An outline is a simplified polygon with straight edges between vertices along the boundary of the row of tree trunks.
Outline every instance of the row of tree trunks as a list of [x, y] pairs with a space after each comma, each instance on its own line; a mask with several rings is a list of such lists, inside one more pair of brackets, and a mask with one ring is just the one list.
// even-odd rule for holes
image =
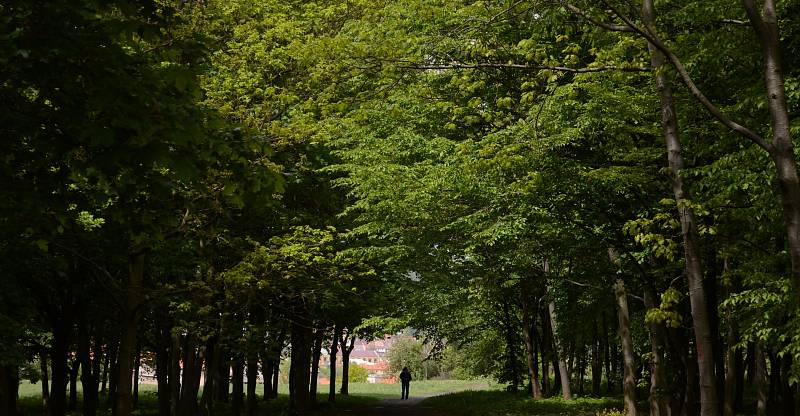
[[334, 327], [333, 338], [330, 345], [330, 379], [328, 401], [331, 402], [335, 402], [336, 392], [336, 374], [337, 360], [339, 345], [339, 340], [341, 335], [342, 329], [341, 325], [337, 324]]

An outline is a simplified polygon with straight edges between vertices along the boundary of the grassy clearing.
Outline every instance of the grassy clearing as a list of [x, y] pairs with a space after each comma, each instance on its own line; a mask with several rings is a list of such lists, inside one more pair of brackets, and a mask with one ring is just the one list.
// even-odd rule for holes
[[620, 399], [610, 398], [577, 398], [571, 401], [567, 402], [560, 398], [553, 398], [538, 400], [533, 400], [521, 394], [511, 394], [501, 391], [467, 391], [434, 397], [423, 401], [421, 405], [438, 409], [460, 416], [519, 416], [526, 415], [549, 416], [563, 415], [578, 416], [594, 416], [600, 414], [615, 414], [611, 411], [623, 408]]
[[[382, 400], [400, 398], [400, 384], [390, 384], [350, 383], [349, 388], [350, 394], [346, 396], [337, 393], [335, 405], [327, 402], [328, 385], [318, 385], [319, 414], [335, 413], [339, 410], [349, 409], [370, 404]], [[459, 391], [484, 389], [497, 387], [485, 381], [477, 380], [429, 380], [412, 382], [410, 393], [412, 397], [426, 397]], [[20, 400], [24, 415], [41, 415], [41, 387], [39, 383], [33, 384], [24, 381], [20, 386]], [[157, 386], [153, 384], [139, 384], [139, 390], [140, 394], [138, 415], [147, 416], [157, 414]], [[279, 387], [279, 398], [274, 401], [266, 402], [260, 401], [259, 405], [263, 414], [281, 414], [288, 404], [288, 386], [283, 382]], [[230, 414], [230, 409], [225, 404], [214, 410], [214, 415], [225, 415]], [[101, 397], [100, 415], [111, 414], [105, 399]], [[258, 387], [258, 394], [262, 392], [262, 386]], [[78, 383], [79, 399], [81, 389]]]

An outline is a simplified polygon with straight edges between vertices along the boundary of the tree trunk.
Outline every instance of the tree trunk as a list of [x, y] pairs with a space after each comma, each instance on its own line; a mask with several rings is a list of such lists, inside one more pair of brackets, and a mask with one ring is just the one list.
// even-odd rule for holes
[[617, 306], [619, 325], [619, 335], [623, 353], [624, 370], [623, 385], [623, 398], [626, 416], [637, 416], [636, 405], [635, 356], [630, 330], [630, 321], [626, 289], [623, 281], [619, 278], [614, 286], [614, 290]]
[[201, 350], [198, 346], [196, 337], [190, 334], [184, 337], [183, 372], [181, 387], [180, 400], [178, 406], [179, 415], [184, 416], [191, 416], [197, 414], [197, 399], [199, 388], [199, 382], [203, 359], [203, 355]]
[[169, 374], [169, 359], [170, 333], [171, 329], [168, 325], [160, 328], [159, 336], [156, 345], [156, 374], [158, 393], [158, 400], [159, 416], [169, 416], [170, 412], [170, 401]]
[[336, 324], [334, 328], [333, 338], [331, 343], [330, 354], [330, 380], [328, 400], [330, 402], [335, 402], [335, 398], [336, 392], [335, 393], [336, 379], [336, 370], [338, 350], [339, 339], [342, 329], [340, 325]]
[[515, 337], [516, 329], [513, 324], [511, 317], [509, 303], [504, 300], [503, 303], [503, 322], [507, 348], [506, 359], [506, 367], [511, 373], [511, 377], [509, 389], [514, 392], [516, 392], [520, 383], [520, 371], [517, 364], [517, 341]]
[[134, 365], [133, 388], [132, 405], [133, 409], [138, 409], [139, 391], [139, 383], [141, 360], [141, 346], [137, 345]]
[[319, 371], [319, 361], [321, 356], [321, 352], [324, 334], [323, 329], [317, 329], [314, 335], [314, 340], [312, 350], [310, 384], [309, 393], [312, 404], [317, 402], [317, 390]]
[[[733, 347], [739, 342], [738, 326], [733, 315], [733, 311], [732, 306], [728, 305], [725, 309], [725, 316], [728, 326], [726, 340], [727, 348], [725, 356], [726, 366], [724, 388], [723, 416], [734, 416], [736, 412], [735, 400], [737, 395], [737, 380], [738, 364], [736, 360], [736, 349]], [[726, 286], [726, 291], [729, 297], [732, 290], [733, 282]], [[724, 268], [725, 274], [729, 272], [728, 260], [724, 259]]]
[[[663, 342], [663, 333], [661, 323], [651, 322], [648, 323], [649, 337], [651, 345], [651, 382], [649, 398], [650, 412], [650, 416], [670, 416], [669, 397], [665, 392], [667, 387], [665, 372], [665, 346]], [[645, 305], [648, 310], [657, 308], [656, 298], [651, 290], [645, 290], [644, 298], [645, 300]]]
[[52, 379], [50, 393], [49, 414], [53, 416], [61, 416], [66, 414], [66, 392], [68, 381], [68, 369], [67, 360], [69, 345], [68, 330], [65, 323], [59, 320], [53, 327], [53, 334], [51, 360]]
[[791, 260], [792, 281], [796, 302], [800, 297], [800, 188], [790, 129], [791, 124], [786, 96], [780, 49], [780, 33], [775, 0], [765, 0], [760, 14], [752, 0], [742, 0], [752, 27], [757, 35], [761, 48], [767, 100], [771, 119], [772, 142], [768, 150], [774, 162], [781, 195], [781, 200]]
[[257, 412], [258, 400], [256, 394], [258, 371], [258, 363], [257, 354], [251, 345], [247, 358], [246, 370], [247, 372], [247, 416], [255, 416]]
[[[95, 416], [98, 405], [98, 384], [97, 365], [93, 365], [91, 350], [91, 341], [89, 332], [85, 322], [85, 318], [82, 315], [78, 335], [79, 336], [77, 358], [80, 362], [81, 368], [81, 381], [83, 393], [83, 402], [82, 404], [84, 416]], [[94, 350], [94, 363], [97, 363], [100, 357], [97, 353], [100, 349], [98, 345]], [[96, 345], [100, 343], [100, 340], [95, 340]]]
[[80, 368], [80, 361], [75, 357], [72, 361], [72, 363], [69, 369], [69, 394], [68, 411], [71, 412], [77, 410], [77, 389], [78, 379]]
[[170, 401], [170, 413], [172, 416], [176, 416], [180, 413], [178, 412], [181, 393], [181, 383], [180, 379], [181, 375], [181, 336], [177, 334], [172, 334], [171, 337], [170, 354], [169, 377]]
[[274, 371], [273, 365], [273, 360], [266, 351], [262, 360], [262, 367], [263, 389], [263, 400], [267, 401], [271, 399], [272, 391], [272, 375]]
[[115, 407], [118, 375], [118, 363], [119, 341], [115, 339], [112, 344], [110, 356], [108, 392], [106, 398], [107, 402], [112, 409]]
[[19, 382], [19, 369], [17, 366], [9, 365], [0, 365], [0, 414], [12, 416], [18, 415], [18, 406], [17, 402]]
[[601, 315], [602, 319], [602, 332], [601, 336], [603, 341], [603, 348], [604, 360], [607, 384], [606, 393], [610, 395], [614, 393], [613, 380], [614, 375], [612, 368], [611, 343], [608, 336], [608, 328], [605, 311], [603, 311]]
[[114, 416], [130, 416], [132, 411], [132, 378], [135, 352], [137, 344], [138, 324], [138, 310], [142, 300], [142, 296], [144, 276], [144, 267], [145, 259], [143, 254], [138, 254], [130, 259], [128, 281], [126, 289], [126, 300], [121, 312], [120, 323], [122, 328], [118, 355], [116, 400]]
[[521, 286], [522, 322], [523, 336], [526, 349], [526, 358], [530, 388], [529, 392], [534, 399], [542, 399], [542, 394], [539, 382], [534, 354], [535, 347], [534, 338], [532, 333], [535, 325], [532, 318], [533, 314], [530, 297], [531, 297], [530, 289], [528, 280], [526, 279]]
[[40, 369], [42, 376], [41, 384], [42, 390], [42, 407], [47, 415], [48, 412], [49, 400], [49, 383], [48, 368], [47, 355], [43, 350], [40, 354]]
[[755, 372], [754, 379], [756, 390], [756, 412], [757, 416], [766, 416], [767, 398], [766, 361], [762, 342], [758, 341], [755, 347]]
[[309, 393], [309, 388], [311, 357], [311, 347], [313, 336], [312, 329], [293, 322], [291, 333], [291, 356], [290, 379], [290, 406], [295, 412], [303, 413], [311, 407], [311, 403]]
[[349, 395], [349, 357], [354, 347], [355, 339], [355, 334], [350, 334], [349, 332], [348, 336], [344, 336], [340, 338], [340, 345], [342, 356], [342, 384], [340, 392], [343, 395]]
[[555, 303], [551, 300], [549, 304], [550, 321], [551, 323], [555, 353], [558, 358], [558, 368], [563, 399], [568, 401], [572, 399], [571, 394], [569, 373], [568, 375], [566, 363], [563, 357], [563, 353], [558, 336], [558, 322], [555, 307]]
[[[673, 191], [680, 219], [684, 249], [685, 271], [688, 280], [691, 311], [696, 342], [696, 351], [700, 388], [701, 416], [717, 416], [719, 412], [713, 348], [713, 336], [708, 315], [708, 306], [703, 285], [703, 275], [695, 214], [690, 204], [690, 196], [685, 186], [682, 174], [684, 164], [678, 130], [676, 112], [670, 84], [664, 69], [664, 56], [654, 45], [648, 44], [651, 55], [651, 62], [656, 78], [656, 85], [660, 95], [661, 103], [662, 127], [665, 140], [672, 177]], [[642, 16], [646, 26], [652, 29], [655, 21], [655, 12], [652, 0], [643, 0]]]
[[220, 362], [222, 358], [221, 351], [217, 344], [217, 335], [210, 337], [206, 343], [205, 354], [206, 358], [205, 371], [205, 375], [203, 391], [200, 401], [200, 410], [202, 415], [210, 416], [213, 412], [214, 396], [216, 395], [217, 385], [220, 381]]
[[240, 416], [244, 401], [244, 360], [237, 356], [234, 360], [232, 374], [232, 396], [231, 400], [232, 404], [231, 408], [233, 416]]
[[601, 343], [597, 328], [598, 324], [596, 320], [593, 323], [593, 340], [591, 348], [592, 360], [591, 366], [592, 376], [592, 395], [595, 397], [599, 397], [601, 393], [600, 392], [602, 380], [602, 370], [601, 347]]

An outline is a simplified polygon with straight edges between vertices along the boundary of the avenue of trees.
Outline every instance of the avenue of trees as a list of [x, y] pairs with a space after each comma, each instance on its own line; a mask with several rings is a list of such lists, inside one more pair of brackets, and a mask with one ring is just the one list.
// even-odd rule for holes
[[800, 187], [793, 140], [800, 132], [800, 1], [548, 0], [324, 0], [312, 2], [296, 0], [5, 0], [0, 9], [0, 415], [19, 415], [18, 385], [27, 379], [42, 379], [42, 410], [54, 416], [68, 413], [131, 415], [137, 405], [138, 371], [143, 360], [156, 370], [159, 416], [210, 415], [225, 407], [235, 415], [257, 415], [261, 401], [276, 398], [282, 359], [287, 359], [291, 411], [301, 414], [316, 406], [319, 354], [342, 357], [341, 375], [331, 367], [327, 401], [348, 393], [349, 357], [354, 340], [413, 328], [426, 345], [408, 345], [409, 354], [425, 351], [416, 371], [436, 360], [438, 370], [467, 377], [490, 376], [529, 396], [623, 395], [626, 415], [637, 415], [636, 403], [646, 401], [649, 415], [726, 416], [742, 413], [796, 415], [800, 406]]

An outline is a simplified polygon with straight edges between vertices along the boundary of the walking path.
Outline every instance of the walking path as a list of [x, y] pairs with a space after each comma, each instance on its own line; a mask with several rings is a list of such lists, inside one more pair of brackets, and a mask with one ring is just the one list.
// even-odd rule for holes
[[357, 416], [381, 416], [385, 415], [392, 416], [448, 416], [448, 414], [432, 407], [424, 406], [421, 402], [426, 399], [434, 396], [423, 396], [410, 398], [406, 400], [396, 399], [386, 399], [373, 404], [362, 406], [356, 408], [344, 410], [343, 414]]

